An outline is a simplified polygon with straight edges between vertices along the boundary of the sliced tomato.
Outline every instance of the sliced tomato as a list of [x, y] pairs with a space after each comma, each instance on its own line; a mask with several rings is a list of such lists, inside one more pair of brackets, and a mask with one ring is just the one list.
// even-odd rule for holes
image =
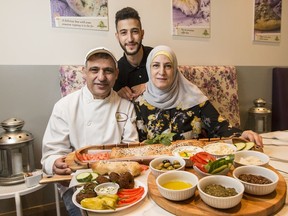
[[142, 187], [140, 188], [138, 189], [140, 190], [131, 191], [133, 192], [129, 191], [130, 192], [122, 191], [118, 192], [117, 195], [121, 198], [127, 198], [131, 197], [138, 196], [140, 195], [141, 197], [144, 193], [144, 188]]
[[190, 160], [193, 162], [196, 162], [201, 164], [205, 164], [204, 165], [208, 163], [210, 161], [214, 161], [217, 159], [214, 156], [206, 152], [199, 152], [197, 153], [191, 157], [190, 156]]
[[196, 154], [197, 156], [208, 163], [210, 161], [215, 161], [216, 159], [214, 156], [206, 152], [200, 152]]
[[78, 152], [75, 153], [77, 154], [75, 154], [77, 158], [79, 161], [83, 161], [83, 159], [82, 155]]
[[207, 163], [206, 160], [204, 160], [197, 155], [196, 154], [189, 159], [193, 162], [201, 163], [202, 164], [206, 164]]
[[141, 186], [138, 186], [140, 187], [129, 189], [120, 189], [118, 193], [125, 193], [123, 192], [130, 193], [128, 192], [133, 193], [140, 190], [145, 189]]
[[119, 200], [118, 205], [128, 205], [133, 203], [139, 200], [140, 198], [141, 200], [142, 195], [138, 195], [140, 196], [132, 196], [128, 198], [123, 198]]
[[99, 153], [81, 153], [83, 154], [77, 153], [76, 156], [80, 161], [86, 162], [91, 161], [106, 160], [110, 159], [110, 153], [108, 152], [101, 152]]
[[197, 168], [203, 172], [207, 173], [207, 170], [205, 169], [205, 165], [200, 163], [194, 163], [194, 164]]
[[86, 154], [84, 152], [82, 155], [83, 161], [87, 161], [88, 160]]
[[140, 167], [141, 171], [145, 171], [149, 169], [149, 166], [142, 164], [140, 164]]

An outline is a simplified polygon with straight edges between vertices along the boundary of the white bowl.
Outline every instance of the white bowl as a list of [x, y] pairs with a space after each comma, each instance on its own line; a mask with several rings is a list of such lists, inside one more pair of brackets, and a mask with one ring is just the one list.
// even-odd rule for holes
[[[199, 182], [197, 186], [200, 196], [203, 202], [212, 207], [222, 209], [226, 209], [231, 208], [235, 206], [240, 203], [243, 196], [244, 191], [244, 187], [243, 184], [238, 181], [238, 180], [231, 177], [219, 175], [213, 175], [211, 176], [207, 176], [199, 180]], [[226, 197], [218, 197], [210, 195], [204, 192], [204, 190], [206, 186], [210, 185], [211, 184], [216, 184], [221, 185], [227, 188], [235, 188], [235, 189], [238, 194], [234, 196]]]
[[[235, 153], [234, 162], [234, 167], [236, 167], [250, 165], [264, 166], [268, 166], [269, 162], [269, 156], [261, 152], [257, 151], [247, 150], [243, 150], [245, 151], [239, 151]], [[253, 159], [255, 158], [256, 160]]]
[[25, 175], [24, 174], [25, 183], [28, 188], [31, 187], [33, 187], [39, 184], [39, 182], [42, 178], [43, 177], [43, 173], [42, 170], [37, 170], [31, 173], [29, 173], [29, 176]]
[[180, 167], [174, 170], [184, 170], [185, 169], [185, 165], [186, 163], [184, 159], [180, 157], [172, 156], [162, 156], [154, 159], [149, 163], [149, 167], [153, 175], [156, 177], [164, 173], [168, 172], [173, 171], [173, 170], [160, 170], [155, 168], [164, 160], [168, 160], [172, 163], [176, 160], [180, 162]]
[[[277, 174], [273, 171], [267, 168], [259, 166], [255, 166], [252, 165], [248, 166], [241, 166], [236, 168], [233, 173], [233, 177], [238, 180], [243, 184], [245, 188], [245, 192], [250, 194], [257, 195], [265, 195], [270, 193], [274, 191], [275, 190], [278, 183], [279, 178]], [[271, 180], [273, 182], [269, 184], [255, 184], [246, 182], [239, 179], [240, 174], [248, 174], [259, 175], [267, 178]]]
[[209, 153], [218, 158], [221, 157], [228, 156], [226, 155], [234, 154], [237, 150], [236, 146], [235, 146], [232, 144], [221, 142], [215, 142], [217, 143], [212, 143], [207, 145], [203, 147], [203, 150]]
[[[173, 150], [172, 153], [174, 156], [181, 157], [185, 160], [186, 164], [186, 167], [191, 167], [193, 166], [193, 162], [190, 159], [190, 157], [199, 152], [205, 151], [201, 148], [196, 146], [180, 146], [182, 147], [178, 147]], [[183, 154], [184, 152], [185, 154], [185, 155]]]
[[[179, 201], [187, 199], [193, 196], [195, 192], [197, 184], [198, 184], [198, 178], [195, 174], [185, 171], [170, 171], [158, 176], [156, 179], [156, 184], [159, 191], [161, 195], [167, 199], [175, 201]], [[189, 183], [193, 186], [190, 187], [185, 189], [175, 190], [165, 188], [163, 185], [164, 184], [172, 181], [179, 181]]]
[[227, 175], [230, 170], [230, 168], [227, 168], [220, 172], [215, 174], [207, 173], [202, 171], [198, 168], [196, 167], [198, 166], [193, 165], [193, 168], [197, 175], [201, 177], [201, 178], [206, 176], [217, 175]]
[[105, 182], [107, 183], [103, 183], [98, 185], [94, 188], [94, 190], [97, 194], [98, 195], [116, 194], [117, 194], [118, 190], [120, 186], [116, 183], [112, 182]]

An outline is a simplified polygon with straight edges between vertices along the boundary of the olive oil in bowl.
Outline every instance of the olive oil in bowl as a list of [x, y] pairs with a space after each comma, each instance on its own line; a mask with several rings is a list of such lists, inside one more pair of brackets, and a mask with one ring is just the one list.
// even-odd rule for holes
[[164, 183], [162, 186], [165, 188], [173, 190], [181, 190], [186, 189], [192, 187], [192, 184], [186, 182], [180, 181], [171, 181]]

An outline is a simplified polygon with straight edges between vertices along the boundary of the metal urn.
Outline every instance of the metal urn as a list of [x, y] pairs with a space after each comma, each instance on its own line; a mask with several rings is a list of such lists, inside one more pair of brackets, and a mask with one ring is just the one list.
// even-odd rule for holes
[[24, 182], [24, 177], [23, 173], [27, 172], [31, 172], [35, 170], [35, 166], [33, 148], [33, 138], [32, 134], [27, 131], [21, 130], [24, 125], [24, 121], [20, 119], [14, 118], [9, 118], [1, 123], [1, 126], [5, 131], [0, 134], [0, 185], [8, 185], [20, 183]]
[[263, 133], [270, 132], [271, 130], [271, 114], [272, 114], [271, 110], [265, 107], [266, 102], [264, 99], [260, 98], [254, 100], [254, 104], [255, 106], [249, 109], [249, 115], [248, 119], [249, 129], [250, 129], [258, 133]]

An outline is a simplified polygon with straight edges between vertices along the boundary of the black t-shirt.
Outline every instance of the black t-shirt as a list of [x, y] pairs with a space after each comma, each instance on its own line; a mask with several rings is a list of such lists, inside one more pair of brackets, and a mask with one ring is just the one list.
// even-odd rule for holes
[[119, 91], [122, 87], [128, 86], [130, 88], [139, 84], [145, 83], [148, 81], [148, 77], [146, 68], [146, 64], [147, 58], [150, 52], [153, 48], [147, 46], [143, 46], [143, 57], [139, 66], [135, 67], [130, 64], [127, 60], [125, 54], [118, 60], [119, 74], [118, 79], [117, 79], [113, 88], [115, 91]]

